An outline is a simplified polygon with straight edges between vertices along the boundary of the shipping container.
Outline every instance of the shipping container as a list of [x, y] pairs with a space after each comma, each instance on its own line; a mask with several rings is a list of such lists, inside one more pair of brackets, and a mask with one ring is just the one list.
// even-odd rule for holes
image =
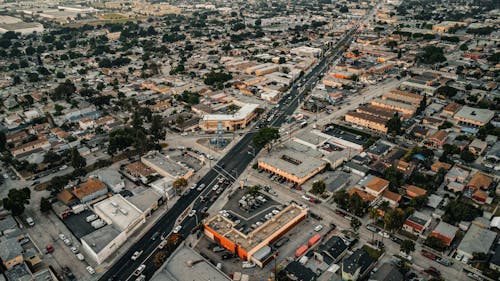
[[321, 235], [317, 234], [315, 235], [309, 239], [308, 244], [309, 247], [313, 246], [315, 244], [319, 241], [320, 241], [321, 237]]
[[299, 257], [303, 255], [308, 249], [308, 246], [307, 245], [303, 245], [301, 246], [297, 249], [295, 253], [295, 257]]

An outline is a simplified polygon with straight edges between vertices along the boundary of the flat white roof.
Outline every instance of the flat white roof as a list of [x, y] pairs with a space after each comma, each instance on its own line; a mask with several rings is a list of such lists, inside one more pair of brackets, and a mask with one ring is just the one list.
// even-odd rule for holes
[[117, 194], [94, 205], [95, 212], [104, 220], [109, 224], [115, 225], [119, 230], [123, 231], [128, 228], [128, 226], [135, 222], [142, 216], [142, 212], [136, 207], [119, 194]]
[[244, 104], [237, 112], [231, 115], [227, 114], [208, 114], [203, 116], [203, 121], [236, 121], [241, 120], [245, 118], [250, 114], [257, 109], [259, 105], [257, 104]]

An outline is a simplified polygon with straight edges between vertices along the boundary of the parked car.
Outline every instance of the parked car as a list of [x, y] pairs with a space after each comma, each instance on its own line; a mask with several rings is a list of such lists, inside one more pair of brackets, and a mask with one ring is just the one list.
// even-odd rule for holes
[[151, 240], [154, 241], [160, 236], [160, 232], [156, 231], [158, 232], [156, 232], [151, 236]]
[[78, 248], [74, 246], [72, 248], [71, 246], [71, 251], [75, 254], [79, 253], [78, 252]]
[[224, 251], [224, 248], [223, 248], [219, 246], [214, 246], [216, 247], [213, 247], [212, 251], [216, 253], [219, 252]]
[[445, 258], [437, 258], [436, 261], [437, 262], [445, 266], [451, 266], [453, 263], [449, 260]]
[[425, 251], [421, 251], [422, 256], [423, 256], [429, 259], [434, 260], [436, 259], [436, 256], [433, 254], [429, 252]]
[[255, 267], [256, 266], [255, 263], [246, 261], [245, 260], [242, 264], [242, 268], [246, 268], [246, 269]]
[[179, 225], [175, 227], [173, 231], [174, 234], [176, 234], [183, 228], [181, 227], [183, 226]]
[[318, 232], [322, 230], [323, 229], [323, 225], [320, 224], [314, 227], [314, 231]]
[[30, 226], [34, 226], [35, 225], [34, 221], [32, 217], [27, 217], [26, 219], [26, 223]]
[[47, 253], [51, 253], [54, 252], [54, 249], [52, 245], [50, 244], [49, 243], [46, 247]]
[[141, 275], [134, 280], [136, 281], [145, 281], [146, 280], [146, 276], [145, 275]]
[[146, 267], [146, 265], [142, 264], [134, 271], [133, 275], [138, 276], [143, 272]]
[[95, 270], [90, 266], [87, 266], [86, 269], [91, 275], [95, 274]]
[[377, 233], [379, 234], [379, 235], [385, 238], [390, 238], [390, 236], [387, 232], [381, 231]]
[[205, 188], [205, 184], [204, 183], [200, 184], [197, 188], [197, 191], [201, 191]]
[[78, 259], [78, 260], [82, 261], [86, 259], [84, 257], [81, 253], [77, 253], [76, 256]]
[[196, 210], [191, 210], [189, 214], [188, 215], [189, 217], [193, 217], [196, 213]]
[[131, 258], [131, 260], [135, 261], [143, 252], [143, 250], [139, 250], [141, 251], [135, 251]]

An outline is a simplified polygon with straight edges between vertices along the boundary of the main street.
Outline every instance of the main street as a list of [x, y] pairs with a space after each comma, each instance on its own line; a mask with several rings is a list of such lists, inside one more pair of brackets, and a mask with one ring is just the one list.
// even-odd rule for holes
[[[197, 200], [202, 192], [205, 199], [213, 196], [212, 187], [222, 171], [222, 167], [227, 172], [222, 172], [228, 180], [232, 180], [228, 173], [237, 178], [253, 160], [259, 149], [251, 147], [256, 130], [251, 130], [210, 170], [197, 184], [206, 184], [205, 190], [200, 191], [194, 190], [180, 198], [156, 223], [151, 229], [134, 244], [108, 271], [104, 273], [100, 280], [136, 280], [132, 272], [142, 264], [147, 265], [143, 273], [149, 280], [156, 270], [153, 262], [154, 256], [158, 251], [159, 239], [153, 241], [151, 237], [157, 233], [170, 233], [177, 223], [178, 218], [191, 208], [199, 210], [212, 204], [209, 200]], [[287, 95], [292, 98], [288, 102], [284, 98], [280, 101], [279, 105], [271, 110], [278, 116], [267, 125], [264, 120], [257, 122], [256, 127], [267, 126], [279, 127], [296, 109], [306, 93], [306, 90], [318, 81], [318, 75], [324, 71], [330, 62], [339, 58], [342, 54], [342, 49], [351, 42], [362, 21], [362, 19], [331, 51], [326, 54], [312, 70], [300, 79], [303, 83], [302, 87], [294, 84]], [[186, 218], [179, 224], [183, 227], [179, 233], [185, 237], [189, 235], [196, 222], [197, 218], [195, 216]], [[143, 250], [142, 254], [136, 261], [131, 260], [132, 253]], [[369, 13], [365, 19], [369, 18], [372, 13]]]

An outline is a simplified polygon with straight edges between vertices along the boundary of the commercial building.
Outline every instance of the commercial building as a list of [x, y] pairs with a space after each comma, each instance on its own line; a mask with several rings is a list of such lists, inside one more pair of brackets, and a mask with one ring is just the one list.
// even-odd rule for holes
[[24, 35], [26, 35], [34, 33], [41, 33], [45, 30], [42, 24], [34, 22], [17, 22], [15, 23], [1, 23], [0, 26], [0, 34], [5, 33], [11, 31], [11, 32], [20, 33]]
[[167, 280], [172, 281], [182, 281], [186, 280], [193, 281], [204, 281], [208, 280], [215, 281], [230, 281], [231, 279], [219, 269], [191, 248], [183, 244], [181, 244], [171, 255], [163, 265], [154, 275], [151, 279], [151, 281], [163, 281]]
[[481, 127], [485, 125], [490, 122], [493, 117], [495, 116], [495, 112], [491, 110], [471, 107], [467, 106], [463, 106], [453, 117], [459, 124], [472, 127]]
[[387, 109], [399, 111], [398, 112], [405, 116], [411, 116], [415, 114], [417, 107], [414, 106], [406, 103], [390, 100], [378, 98], [374, 99], [371, 103], [372, 105]]
[[362, 127], [374, 130], [379, 132], [386, 133], [387, 133], [388, 130], [386, 125], [387, 121], [387, 119], [372, 115], [360, 112], [348, 112], [345, 116], [345, 121]]
[[307, 57], [319, 57], [322, 53], [322, 49], [305, 46], [299, 46], [301, 47], [294, 48], [290, 50], [290, 53], [293, 54], [300, 56]]
[[393, 90], [388, 93], [386, 93], [382, 95], [382, 99], [386, 99], [405, 103], [410, 104], [416, 107], [419, 107], [421, 103], [424, 98], [425, 97], [421, 95], [408, 92], [399, 90]]
[[167, 177], [172, 179], [183, 178], [188, 179], [192, 176], [194, 172], [193, 170], [182, 165], [171, 159], [167, 156], [157, 151], [151, 151], [145, 155], [141, 157], [141, 162], [162, 176]]
[[253, 230], [246, 234], [241, 232], [235, 228], [236, 223], [218, 214], [204, 221], [204, 232], [206, 236], [231, 252], [237, 254], [241, 259], [255, 262], [260, 268], [266, 265], [272, 258], [270, 245], [286, 233], [301, 221], [306, 218], [308, 210], [293, 203], [286, 207], [277, 214]]
[[145, 213], [118, 194], [99, 202], [94, 205], [94, 211], [97, 216], [107, 224], [93, 232], [81, 238], [82, 248], [86, 254], [99, 264], [103, 262], [111, 255], [141, 226], [145, 223]]
[[326, 161], [314, 157], [303, 151], [301, 151], [288, 147], [281, 148], [277, 148], [261, 157], [258, 160], [258, 167], [269, 172], [285, 178], [286, 180], [300, 185], [312, 177], [326, 168]]
[[212, 132], [216, 132], [220, 130], [229, 131], [234, 131], [246, 128], [250, 122], [256, 118], [257, 114], [256, 110], [260, 106], [257, 104], [242, 104], [239, 110], [233, 114], [208, 114], [204, 115], [200, 121], [199, 125], [202, 130]]
[[458, 246], [457, 253], [472, 260], [474, 253], [481, 253], [488, 254], [490, 249], [494, 242], [496, 238], [497, 234], [494, 232], [487, 229], [482, 228], [474, 224], [472, 224], [467, 232]]

